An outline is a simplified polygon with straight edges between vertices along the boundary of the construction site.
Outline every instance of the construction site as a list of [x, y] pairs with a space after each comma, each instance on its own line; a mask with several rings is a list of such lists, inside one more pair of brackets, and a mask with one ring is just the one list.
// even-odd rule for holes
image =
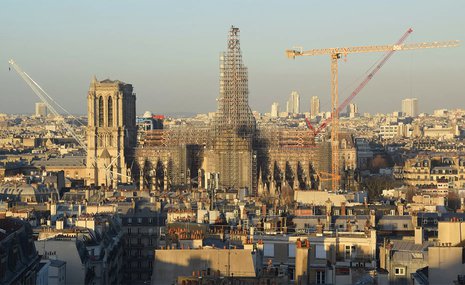
[[[313, 127], [307, 119], [307, 128], [274, 127], [258, 128], [248, 103], [248, 81], [247, 70], [242, 61], [238, 28], [231, 27], [228, 37], [227, 51], [220, 56], [220, 77], [218, 107], [211, 126], [202, 128], [184, 127], [150, 131], [141, 146], [136, 149], [135, 158], [139, 173], [139, 185], [141, 189], [166, 190], [173, 188], [188, 188], [192, 187], [230, 189], [248, 188], [251, 195], [280, 195], [284, 189], [299, 190], [338, 190], [345, 187], [347, 179], [353, 179], [353, 172], [356, 167], [356, 150], [350, 133], [339, 129], [339, 113], [352, 101], [396, 51], [434, 48], [455, 47], [459, 43], [455, 41], [409, 44], [403, 43], [414, 30], [408, 29], [394, 45], [388, 45], [306, 50], [286, 50], [288, 58], [304, 56], [329, 55], [331, 71], [331, 116], [320, 123], [319, 127]], [[375, 64], [355, 90], [340, 105], [338, 95], [338, 60], [352, 53], [367, 53], [369, 52], [384, 52], [385, 56]]]
[[285, 186], [294, 189], [330, 189], [329, 181], [319, 178], [318, 173], [327, 173], [331, 171], [331, 149], [328, 143], [324, 141], [316, 143], [313, 133], [307, 128], [270, 127], [259, 129], [248, 103], [248, 78], [247, 69], [243, 64], [240, 46], [239, 29], [231, 26], [228, 37], [227, 51], [220, 56], [220, 77], [218, 107], [210, 127], [206, 128], [184, 127], [148, 131], [141, 145], [135, 150], [135, 161], [140, 173], [139, 184], [141, 189], [162, 190], [195, 187], [207, 188], [212, 184], [219, 189], [235, 189], [246, 188], [254, 195], [278, 195]]
[[[247, 189], [248, 195], [272, 197], [298, 190], [338, 190], [356, 186], [354, 179], [357, 166], [357, 154], [353, 138], [349, 132], [339, 129], [339, 114], [361, 91], [396, 51], [454, 47], [459, 45], [457, 41], [408, 44], [403, 43], [414, 30], [408, 29], [395, 44], [387, 45], [301, 50], [286, 50], [287, 56], [292, 59], [302, 56], [329, 55], [331, 75], [330, 84], [331, 106], [330, 116], [321, 121], [317, 128], [306, 118], [306, 127], [258, 126], [249, 104], [248, 71], [242, 60], [239, 28], [232, 26], [229, 31], [226, 51], [219, 56], [219, 86], [218, 107], [210, 123], [203, 126], [179, 126], [145, 131], [144, 138], [137, 142], [136, 107], [132, 85], [116, 80], [98, 81], [94, 76], [88, 92], [88, 109], [87, 142], [75, 134], [68, 124], [63, 125], [87, 154], [87, 171], [86, 184], [113, 188], [122, 183], [132, 183], [141, 190], [160, 191], [199, 188], [221, 190], [236, 189]], [[351, 53], [381, 52], [385, 54], [367, 73], [364, 79], [343, 102], [339, 105], [338, 82], [338, 61]], [[55, 115], [60, 116], [57, 106], [67, 112], [11, 59], [10, 64]]]

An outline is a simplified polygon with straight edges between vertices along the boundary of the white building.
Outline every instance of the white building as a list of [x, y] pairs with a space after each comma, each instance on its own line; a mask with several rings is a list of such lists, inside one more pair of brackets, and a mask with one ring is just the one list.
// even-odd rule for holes
[[405, 116], [410, 117], [414, 117], [418, 116], [419, 112], [418, 109], [418, 99], [416, 98], [408, 98], [403, 100], [402, 101], [402, 111]]
[[279, 104], [277, 102], [273, 102], [271, 108], [271, 117], [275, 118], [279, 116]]
[[320, 101], [318, 96], [313, 96], [311, 99], [311, 107], [310, 111], [311, 115], [312, 118], [316, 117], [320, 112]]
[[299, 114], [300, 112], [300, 96], [298, 92], [296, 91], [292, 91], [286, 105], [287, 109], [286, 111], [291, 114]]
[[347, 106], [347, 113], [350, 118], [353, 118], [357, 116], [358, 112], [358, 105], [357, 105], [353, 103], [352, 103]]
[[35, 102], [35, 116], [40, 117], [46, 117], [47, 115], [47, 107], [45, 103], [41, 102], [37, 102], [36, 104]]

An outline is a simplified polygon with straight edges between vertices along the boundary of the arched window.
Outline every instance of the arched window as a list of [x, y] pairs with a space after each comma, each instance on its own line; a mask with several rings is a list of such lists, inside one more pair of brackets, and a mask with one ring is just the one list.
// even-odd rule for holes
[[108, 127], [112, 127], [113, 125], [113, 107], [112, 98], [111, 95], [108, 99]]
[[98, 125], [99, 127], [103, 127], [104, 115], [104, 110], [103, 99], [100, 95], [99, 99], [98, 108]]
[[341, 147], [342, 149], [346, 149], [347, 147], [347, 143], [346, 139], [342, 139], [341, 143]]

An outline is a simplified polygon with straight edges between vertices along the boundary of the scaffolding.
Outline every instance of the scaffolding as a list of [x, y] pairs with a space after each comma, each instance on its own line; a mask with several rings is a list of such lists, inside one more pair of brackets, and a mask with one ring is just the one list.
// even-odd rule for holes
[[195, 184], [199, 187], [206, 187], [205, 178], [214, 173], [219, 174], [218, 188], [247, 188], [255, 195], [268, 194], [279, 196], [281, 187], [296, 189], [330, 189], [330, 181], [320, 181], [318, 173], [331, 172], [331, 148], [329, 142], [315, 142], [315, 138], [308, 128], [280, 126], [257, 126], [248, 102], [248, 81], [247, 68], [243, 65], [239, 41], [239, 29], [232, 27], [228, 39], [228, 51], [220, 55], [220, 86], [217, 111], [210, 125], [195, 125], [169, 126], [162, 130], [147, 131], [143, 141], [136, 150], [136, 160], [139, 166], [141, 177], [141, 188], [161, 189], [165, 190]]
[[225, 188], [237, 188], [248, 187], [250, 190], [253, 186], [254, 158], [252, 146], [253, 139], [256, 127], [256, 123], [251, 110], [248, 104], [248, 75], [247, 70], [242, 61], [242, 57], [240, 48], [239, 29], [232, 26], [229, 32], [228, 41], [228, 50], [220, 55], [220, 86], [218, 102], [218, 108], [213, 123], [213, 130], [211, 150], [211, 172], [216, 172], [220, 173], [220, 185]]

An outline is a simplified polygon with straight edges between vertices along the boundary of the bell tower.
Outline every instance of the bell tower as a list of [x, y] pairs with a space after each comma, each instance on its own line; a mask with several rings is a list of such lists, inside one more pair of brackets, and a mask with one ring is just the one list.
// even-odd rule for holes
[[116, 187], [118, 182], [126, 183], [131, 181], [131, 173], [130, 168], [132, 163], [134, 149], [136, 145], [136, 123], [135, 96], [132, 85], [117, 80], [113, 81], [108, 79], [99, 82], [94, 75], [91, 82], [87, 98], [88, 109], [87, 145], [88, 151], [86, 164], [88, 179], [85, 183], [88, 185]]

